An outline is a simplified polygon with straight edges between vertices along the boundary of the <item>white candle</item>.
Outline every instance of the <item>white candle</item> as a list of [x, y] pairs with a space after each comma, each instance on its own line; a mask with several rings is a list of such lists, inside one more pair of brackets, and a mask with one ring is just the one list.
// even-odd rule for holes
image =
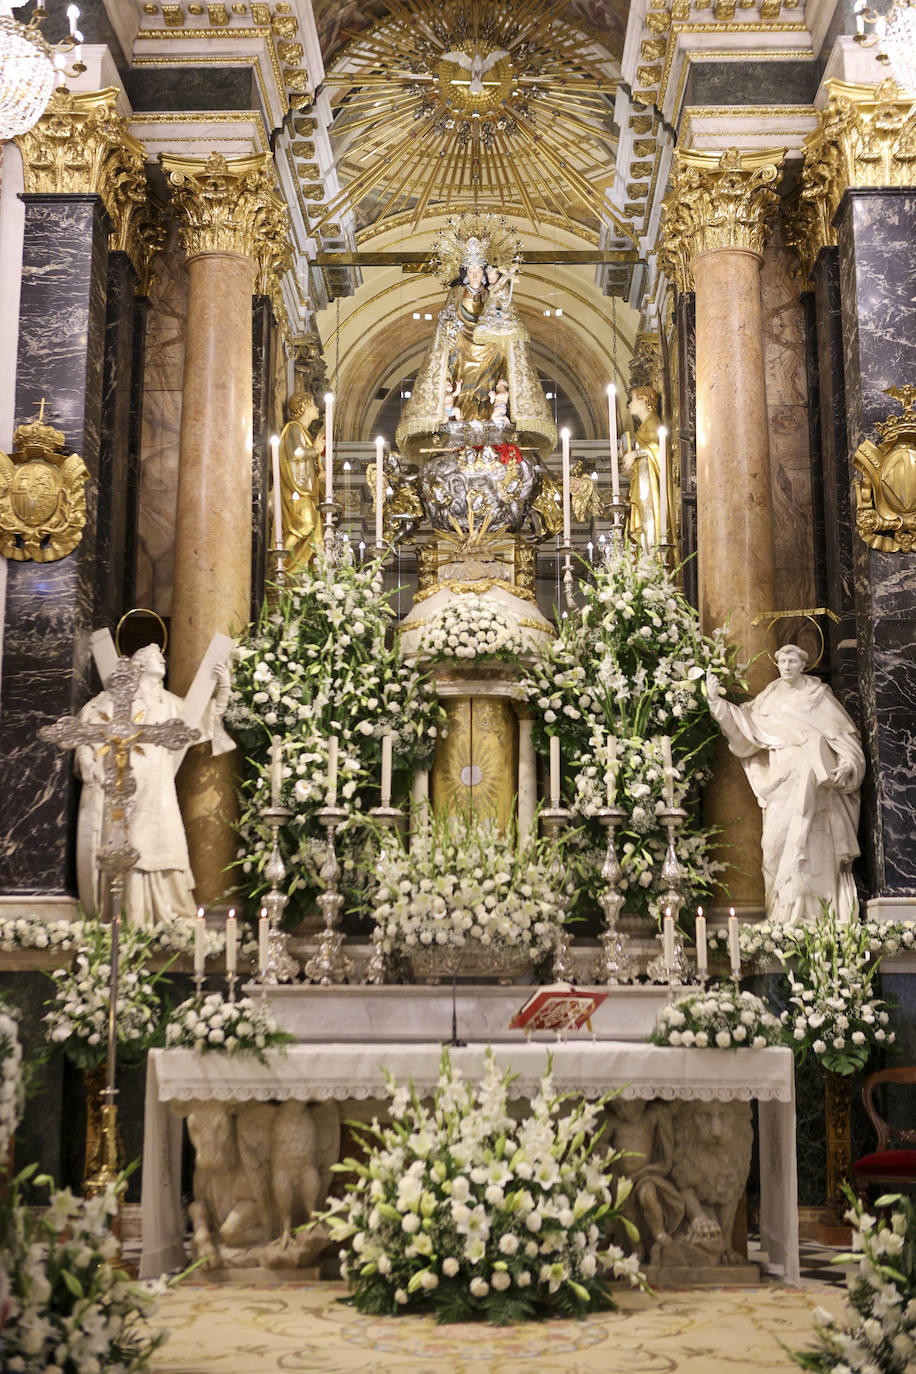
[[262, 907], [259, 920], [258, 934], [259, 966], [262, 978], [267, 968], [269, 959], [269, 924], [266, 909]]
[[612, 490], [612, 500], [616, 503], [619, 499], [619, 472], [618, 439], [616, 408], [616, 388], [615, 384], [609, 384], [607, 388], [609, 417], [609, 431], [611, 466]]
[[327, 803], [328, 807], [335, 807], [337, 803], [338, 753], [338, 738], [335, 734], [328, 739], [328, 772]]
[[673, 970], [675, 961], [674, 956], [674, 921], [670, 914], [670, 909], [666, 909], [666, 913], [663, 924], [664, 956], [665, 965], [668, 970]]
[[617, 741], [615, 736], [611, 735], [608, 738], [608, 759], [605, 778], [607, 795], [607, 807], [612, 807], [616, 804], [617, 782]]
[[667, 543], [668, 521], [667, 459], [667, 429], [663, 426], [659, 426], [659, 527], [657, 543]]
[[673, 777], [673, 767], [670, 737], [666, 735], [662, 739], [662, 744], [664, 775], [664, 789], [665, 803], [668, 808], [673, 808], [674, 804]]
[[282, 776], [281, 736], [273, 735], [271, 745], [271, 806], [276, 809], [280, 804]]
[[376, 547], [381, 549], [383, 542], [383, 515], [385, 487], [383, 461], [384, 445], [384, 438], [380, 436], [376, 438], [375, 491], [375, 517]]
[[271, 435], [270, 440], [273, 489], [273, 502], [275, 547], [283, 548], [282, 507], [279, 456], [279, 439], [278, 435]]
[[735, 977], [739, 976], [741, 967], [739, 925], [734, 908], [730, 908], [730, 913], [728, 921], [728, 939], [731, 969]]
[[571, 504], [570, 481], [570, 432], [568, 428], [564, 428], [561, 432], [562, 454], [562, 492], [563, 514], [563, 532], [564, 542], [568, 544], [571, 539]]
[[328, 503], [333, 500], [333, 426], [334, 394], [329, 392], [324, 396], [325, 404], [325, 498]]
[[202, 976], [204, 971], [206, 954], [206, 925], [204, 907], [198, 907], [195, 928], [194, 971], [195, 976]]
[[236, 973], [237, 965], [237, 923], [234, 909], [230, 909], [226, 922], [226, 970], [228, 976]]
[[390, 731], [386, 731], [382, 737], [381, 764], [381, 807], [386, 808], [390, 807], [391, 801], [392, 777], [392, 759], [393, 737]]
[[560, 799], [560, 741], [558, 736], [550, 736], [549, 768], [550, 776], [550, 800], [552, 806], [558, 807]]
[[706, 920], [701, 906], [697, 910], [695, 934], [696, 952], [696, 962], [698, 975], [705, 978], [708, 970], [708, 958]]

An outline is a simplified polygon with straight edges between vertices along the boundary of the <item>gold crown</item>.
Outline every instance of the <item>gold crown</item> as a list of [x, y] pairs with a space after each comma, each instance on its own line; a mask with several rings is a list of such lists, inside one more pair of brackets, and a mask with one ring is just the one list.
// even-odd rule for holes
[[64, 433], [43, 421], [45, 402], [43, 398], [38, 416], [18, 426], [13, 434], [14, 457], [19, 462], [36, 458], [43, 458], [48, 462], [58, 465], [63, 462], [66, 456], [62, 451], [65, 440]]
[[886, 421], [877, 423], [875, 428], [883, 442], [895, 442], [903, 432], [911, 436], [916, 424], [916, 385], [907, 384], [901, 387], [893, 386], [884, 390], [884, 394], [899, 402], [904, 412], [902, 416], [889, 416]]

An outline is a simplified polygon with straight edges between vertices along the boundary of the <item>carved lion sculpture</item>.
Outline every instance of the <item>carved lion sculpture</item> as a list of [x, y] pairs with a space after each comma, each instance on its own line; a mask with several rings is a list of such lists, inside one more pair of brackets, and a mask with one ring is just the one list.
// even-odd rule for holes
[[[688, 1247], [695, 1246], [707, 1254], [707, 1263], [731, 1265], [746, 1263], [745, 1259], [730, 1247], [732, 1231], [738, 1204], [745, 1190], [750, 1165], [753, 1136], [750, 1104], [741, 1102], [716, 1102], [684, 1101], [677, 1104], [675, 1132], [676, 1144], [672, 1176], [684, 1200], [689, 1224], [684, 1241]], [[670, 1252], [665, 1262], [679, 1262]]]

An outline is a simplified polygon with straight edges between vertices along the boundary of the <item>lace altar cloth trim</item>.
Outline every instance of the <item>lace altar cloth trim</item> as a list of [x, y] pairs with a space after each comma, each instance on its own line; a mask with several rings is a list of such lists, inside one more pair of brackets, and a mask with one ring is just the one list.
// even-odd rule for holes
[[[575, 1090], [593, 1098], [618, 1087], [626, 1098], [714, 1101], [749, 1100], [792, 1102], [794, 1094], [793, 1058], [790, 1049], [689, 1050], [616, 1042], [546, 1045], [494, 1046], [494, 1057], [501, 1067], [510, 1067], [518, 1076], [509, 1087], [512, 1098], [531, 1097], [551, 1055], [555, 1087]], [[214, 1053], [199, 1055], [189, 1050], [153, 1050], [150, 1056], [159, 1101], [350, 1100], [385, 1097], [384, 1068], [401, 1084], [411, 1079], [419, 1091], [432, 1091], [437, 1081], [442, 1047], [438, 1044], [378, 1043], [371, 1045], [331, 1044], [298, 1045], [266, 1054], [266, 1062]], [[486, 1054], [483, 1045], [450, 1050], [453, 1064], [472, 1080], [482, 1076]]]

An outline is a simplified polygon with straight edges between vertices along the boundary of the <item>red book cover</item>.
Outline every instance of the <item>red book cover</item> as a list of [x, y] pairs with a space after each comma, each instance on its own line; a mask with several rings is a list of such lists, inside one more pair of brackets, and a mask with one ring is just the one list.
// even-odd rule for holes
[[596, 988], [577, 988], [568, 984], [560, 983], [539, 987], [523, 1005], [509, 1023], [509, 1029], [520, 1029], [525, 1031], [546, 1030], [566, 1031], [579, 1029], [588, 1022], [595, 1011], [607, 997], [607, 991]]

